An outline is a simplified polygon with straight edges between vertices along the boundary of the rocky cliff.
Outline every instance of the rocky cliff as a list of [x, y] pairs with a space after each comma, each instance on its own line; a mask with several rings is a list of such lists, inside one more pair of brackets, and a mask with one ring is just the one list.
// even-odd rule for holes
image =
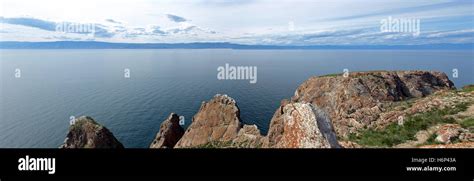
[[264, 147], [273, 148], [338, 148], [340, 147], [335, 134], [331, 121], [324, 111], [313, 105], [305, 103], [284, 103], [275, 113], [271, 121], [268, 136], [265, 138]]
[[150, 148], [173, 148], [179, 140], [180, 140], [184, 133], [184, 129], [179, 125], [179, 117], [176, 113], [171, 113], [167, 119], [163, 122], [162, 123], [160, 127], [160, 131], [157, 133], [156, 137], [153, 141], [150, 146]]
[[[461, 90], [456, 90], [452, 83], [444, 73], [429, 71], [378, 71], [376, 72], [357, 72], [349, 74], [349, 76], [335, 75], [312, 77], [299, 86], [290, 100], [283, 100], [271, 119], [267, 135], [262, 135], [257, 126], [244, 124], [240, 117], [240, 110], [235, 100], [229, 96], [218, 94], [208, 101], [203, 103], [192, 119], [190, 126], [185, 131], [179, 124], [179, 116], [173, 113], [163, 122], [149, 148], [333, 148], [348, 147], [352, 148], [369, 147], [455, 147], [472, 146], [474, 141], [474, 87], [466, 87]], [[87, 117], [81, 117], [71, 128], [63, 148], [105, 147], [123, 147], [108, 130]]]
[[108, 129], [103, 126], [99, 124], [93, 119], [90, 117], [83, 116], [76, 119], [74, 123], [70, 126], [69, 131], [63, 145], [59, 148], [124, 148], [123, 146], [114, 136]]
[[310, 103], [321, 108], [328, 113], [335, 127], [337, 134], [341, 137], [346, 137], [351, 133], [355, 133], [362, 129], [379, 125], [379, 122], [392, 122], [396, 119], [388, 120], [381, 117], [386, 107], [385, 103], [404, 101], [414, 98], [420, 98], [441, 90], [449, 90], [454, 89], [454, 85], [444, 73], [429, 71], [395, 71], [391, 72], [385, 71], [379, 71], [377, 72], [356, 72], [352, 73], [347, 76], [339, 75], [335, 75], [310, 78], [297, 88], [295, 95], [291, 98], [291, 102], [303, 102]]
[[182, 147], [194, 147], [212, 142], [229, 142], [236, 137], [242, 125], [240, 118], [240, 111], [234, 99], [225, 95], [220, 95], [218, 94], [208, 102], [203, 102], [197, 114], [192, 118], [192, 122], [182, 137], [178, 142], [175, 147], [179, 148]]
[[271, 124], [270, 129], [269, 138], [260, 134], [260, 130], [254, 125], [244, 125], [240, 118], [240, 111], [234, 99], [226, 95], [221, 95], [217, 94], [209, 102], [203, 102], [197, 114], [194, 116], [191, 124], [174, 148], [212, 148], [216, 147], [223, 148], [257, 148], [261, 147], [272, 148], [335, 148], [339, 147], [332, 124], [328, 116], [320, 109], [310, 104], [300, 103], [294, 103], [286, 105], [276, 112]]

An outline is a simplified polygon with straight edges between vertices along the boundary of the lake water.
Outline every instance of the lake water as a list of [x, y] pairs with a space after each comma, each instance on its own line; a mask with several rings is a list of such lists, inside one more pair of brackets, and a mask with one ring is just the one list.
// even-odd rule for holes
[[[89, 115], [112, 131], [117, 138], [127, 147], [147, 147], [159, 129], [160, 123], [172, 112], [185, 116], [187, 126], [199, 108], [202, 101], [208, 100], [218, 93], [227, 94], [235, 99], [241, 110], [241, 117], [245, 123], [257, 125], [266, 134], [271, 117], [282, 99], [291, 97], [298, 86], [311, 76], [335, 73], [340, 73], [345, 69], [352, 71], [387, 70], [434, 70], [446, 72], [457, 87], [474, 83], [474, 55], [472, 51], [445, 51], [433, 50], [429, 51], [387, 50], [198, 50], [184, 50], [0, 50], [0, 147], [17, 148], [57, 147], [63, 142], [68, 130], [70, 116]], [[251, 85], [248, 80], [217, 80], [217, 68], [226, 64], [238, 66], [256, 66], [258, 71], [257, 83]], [[130, 69], [130, 78], [124, 78], [124, 69]], [[453, 78], [453, 69], [458, 69], [458, 78]], [[16, 69], [20, 69], [21, 77], [15, 78]]]

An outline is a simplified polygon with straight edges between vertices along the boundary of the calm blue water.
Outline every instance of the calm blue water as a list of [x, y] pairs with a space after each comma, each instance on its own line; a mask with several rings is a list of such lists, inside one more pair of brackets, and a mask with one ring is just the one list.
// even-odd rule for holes
[[[159, 129], [160, 124], [172, 111], [185, 116], [187, 125], [198, 110], [202, 101], [208, 100], [218, 93], [224, 93], [236, 99], [241, 111], [241, 117], [245, 123], [256, 124], [266, 133], [269, 122], [281, 99], [291, 97], [299, 84], [311, 76], [342, 72], [346, 68], [352, 71], [385, 70], [438, 70], [448, 74], [457, 87], [474, 83], [474, 55], [472, 51], [408, 51], [356, 50], [352, 51], [340, 50], [0, 50], [0, 86], [0, 147], [58, 147], [63, 141], [67, 133], [70, 116], [89, 115], [110, 129], [126, 147], [147, 147]], [[258, 78], [256, 84], [250, 84], [248, 80], [217, 80], [217, 67], [227, 64], [233, 65], [258, 66]], [[131, 70], [131, 79], [125, 79], [123, 75], [125, 67]], [[459, 78], [452, 78], [452, 68], [458, 68]], [[14, 78], [16, 68], [21, 69], [21, 78]]]

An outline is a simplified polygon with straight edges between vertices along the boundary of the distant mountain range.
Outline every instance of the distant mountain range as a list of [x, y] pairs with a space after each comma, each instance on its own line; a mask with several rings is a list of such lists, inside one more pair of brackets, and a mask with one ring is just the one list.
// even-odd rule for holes
[[474, 43], [468, 44], [436, 44], [414, 45], [319, 45], [303, 46], [271, 45], [248, 45], [223, 42], [184, 43], [115, 43], [91, 41], [66, 41], [44, 42], [26, 42], [4, 41], [0, 43], [0, 49], [446, 49], [451, 50], [460, 49], [469, 50], [474, 48]]

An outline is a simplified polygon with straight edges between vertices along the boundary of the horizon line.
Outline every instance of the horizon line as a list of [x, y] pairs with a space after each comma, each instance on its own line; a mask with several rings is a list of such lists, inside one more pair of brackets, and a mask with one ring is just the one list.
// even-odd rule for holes
[[283, 45], [249, 44], [243, 44], [227, 42], [190, 42], [168, 43], [138, 43], [116, 42], [92, 41], [41, 41], [37, 42], [31, 41], [0, 41], [0, 49], [438, 49], [447, 49], [451, 50], [456, 49], [460, 49], [464, 50], [469, 49], [474, 49], [474, 43], [457, 43], [459, 44], [449, 43], [423, 44], [409, 45], [405, 44], [395, 45]]

